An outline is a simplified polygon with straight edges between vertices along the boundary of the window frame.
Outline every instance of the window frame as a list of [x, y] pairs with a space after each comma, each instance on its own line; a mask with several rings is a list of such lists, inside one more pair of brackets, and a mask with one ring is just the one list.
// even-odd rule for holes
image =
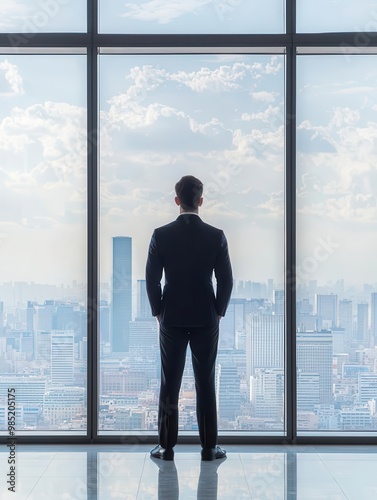
[[[98, 30], [98, 0], [87, 0], [87, 33], [0, 33], [0, 53], [56, 53], [85, 50], [87, 55], [87, 204], [88, 216], [87, 255], [88, 268], [87, 323], [88, 327], [87, 376], [87, 435], [83, 436], [35, 433], [17, 438], [19, 443], [83, 443], [139, 444], [155, 442], [156, 436], [129, 431], [127, 435], [98, 436], [98, 386], [99, 370], [98, 337], [99, 284], [98, 227], [99, 223], [98, 130], [99, 119], [98, 104], [98, 57], [101, 49], [115, 48], [130, 53], [154, 54], [159, 53], [220, 53], [225, 50], [231, 53], [258, 53], [258, 48], [265, 52], [285, 51], [286, 62], [285, 97], [286, 102], [285, 133], [285, 324], [285, 396], [286, 436], [258, 436], [239, 432], [220, 438], [223, 444], [373, 444], [377, 443], [377, 433], [321, 436], [297, 436], [296, 387], [296, 338], [292, 333], [296, 331], [296, 292], [295, 288], [296, 250], [296, 57], [300, 50], [307, 54], [339, 52], [348, 54], [377, 53], [377, 37], [375, 32], [362, 33], [363, 37], [369, 41], [368, 46], [360, 46], [359, 39], [361, 34], [353, 32], [335, 33], [296, 33], [296, 0], [286, 0], [286, 30], [284, 34], [220, 35], [134, 35], [100, 34]], [[199, 443], [198, 436], [179, 436], [179, 443]], [[6, 436], [0, 436], [0, 442], [6, 443]]]

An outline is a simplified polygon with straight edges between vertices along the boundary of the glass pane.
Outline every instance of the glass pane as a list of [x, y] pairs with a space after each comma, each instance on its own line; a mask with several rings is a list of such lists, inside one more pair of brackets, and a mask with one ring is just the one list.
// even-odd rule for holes
[[215, 34], [282, 33], [284, 29], [284, 0], [266, 0], [262, 3], [240, 0], [192, 0], [181, 2], [170, 0], [143, 0], [127, 2], [109, 2], [105, 0], [99, 0], [100, 29], [101, 33], [186, 34]]
[[[160, 369], [157, 322], [151, 315], [145, 287], [145, 266], [152, 230], [173, 220], [180, 214], [174, 203], [174, 185], [183, 175], [193, 174], [204, 182], [204, 203], [200, 213], [206, 222], [223, 229], [228, 239], [236, 282], [228, 310], [220, 325], [220, 344], [217, 363], [217, 384], [220, 428], [228, 432], [237, 429], [262, 432], [284, 432], [284, 327], [284, 56], [220, 55], [190, 55], [140, 56], [102, 55], [100, 60], [101, 150], [101, 271], [101, 372], [99, 429], [122, 431], [129, 429], [156, 430]], [[191, 362], [188, 354], [181, 390], [181, 430], [197, 431], [195, 411], [195, 391]]]
[[[41, 430], [85, 431], [86, 421], [86, 220], [86, 58], [82, 56], [1, 56], [0, 61], [0, 185], [1, 192], [0, 233], [1, 254], [0, 273], [0, 407], [5, 411], [8, 389], [14, 389], [17, 415], [17, 432]], [[2, 419], [1, 432], [6, 420]]]
[[377, 430], [375, 403], [377, 399], [376, 349], [377, 331], [376, 326], [377, 286], [371, 270], [374, 266], [377, 244], [374, 237], [377, 191], [377, 119], [377, 73], [375, 56], [300, 56], [298, 60], [297, 199], [297, 263], [298, 284], [297, 321], [299, 330], [297, 340], [298, 396], [298, 430], [303, 431], [326, 431]]
[[[44, 32], [82, 32], [86, 31], [87, 21], [87, 16], [86, 12], [87, 0], [2, 0], [0, 6], [0, 32], [33, 34]], [[30, 36], [26, 36], [11, 37], [11, 41], [14, 46], [23, 46], [29, 42]]]
[[369, 37], [364, 32], [373, 32], [377, 31], [377, 0], [318, 0], [314, 2], [311, 0], [297, 0], [297, 32], [356, 32], [355, 39], [355, 43], [360, 47], [368, 46], [370, 42]]

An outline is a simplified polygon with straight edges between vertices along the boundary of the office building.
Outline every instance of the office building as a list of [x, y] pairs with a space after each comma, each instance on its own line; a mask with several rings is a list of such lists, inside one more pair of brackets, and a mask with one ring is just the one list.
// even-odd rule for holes
[[339, 301], [339, 326], [345, 330], [345, 342], [348, 347], [352, 341], [353, 337], [353, 307], [352, 300], [347, 299], [343, 299]]
[[111, 341], [111, 349], [113, 353], [129, 352], [129, 324], [132, 319], [132, 239], [129, 237], [113, 237], [113, 265], [112, 288], [112, 302]]
[[254, 375], [256, 368], [262, 368], [266, 369], [276, 368], [283, 369], [284, 365], [284, 315], [253, 314], [248, 316], [249, 324], [247, 328], [246, 335], [247, 379], [249, 382], [250, 376]]
[[297, 370], [302, 372], [302, 374], [319, 374], [319, 399], [321, 404], [333, 403], [332, 384], [332, 334], [330, 330], [323, 330], [317, 331], [297, 332]]
[[284, 315], [284, 311], [285, 295], [284, 290], [279, 290], [275, 289], [273, 294], [273, 298], [274, 306], [273, 308], [275, 315]]
[[136, 318], [149, 318], [153, 317], [152, 315], [148, 297], [146, 287], [146, 280], [137, 280], [137, 313]]
[[377, 293], [373, 292], [371, 295], [371, 323], [370, 334], [371, 346], [375, 346], [377, 343]]
[[74, 383], [74, 334], [73, 330], [63, 331], [53, 330], [51, 333], [51, 386], [72, 386]]
[[368, 313], [369, 307], [367, 303], [357, 303], [357, 320], [356, 341], [359, 343], [364, 345], [365, 347], [369, 347], [369, 338], [368, 317]]
[[240, 413], [240, 378], [237, 372], [237, 368], [233, 365], [227, 364], [217, 364], [216, 390], [216, 394], [218, 410], [218, 418], [222, 420], [234, 421]]
[[337, 326], [337, 295], [333, 294], [316, 294], [316, 311], [317, 315], [321, 317], [321, 328], [329, 328]]

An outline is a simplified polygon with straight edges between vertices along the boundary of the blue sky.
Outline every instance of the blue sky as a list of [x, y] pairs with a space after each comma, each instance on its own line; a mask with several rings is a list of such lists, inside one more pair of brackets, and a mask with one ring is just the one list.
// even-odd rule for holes
[[135, 272], [139, 277], [144, 271], [146, 252], [153, 229], [175, 218], [179, 212], [174, 203], [174, 185], [182, 175], [193, 174], [203, 181], [205, 188], [205, 200], [201, 212], [204, 220], [226, 231], [233, 260], [235, 276], [239, 279], [261, 280], [271, 276], [283, 281], [284, 223], [284, 143], [283, 138], [284, 60], [282, 56], [174, 56], [103, 56], [100, 63], [101, 73], [100, 87], [102, 116], [102, 138], [101, 231], [104, 275], [108, 274], [111, 235], [122, 234], [134, 237]]
[[[101, 159], [101, 277], [108, 281], [111, 271], [111, 236], [128, 235], [134, 237], [134, 278], [142, 278], [147, 247], [152, 229], [173, 219], [179, 213], [173, 203], [175, 181], [190, 172], [201, 178], [205, 185], [205, 202], [201, 211], [204, 220], [224, 229], [228, 237], [236, 278], [260, 281], [272, 277], [280, 283], [283, 278], [284, 220], [283, 190], [284, 186], [284, 56], [213, 55], [127, 56], [104, 55], [100, 57]], [[0, 56], [0, 193], [1, 197], [0, 242], [2, 254], [1, 280], [30, 280], [52, 282], [85, 280], [86, 211], [85, 136], [85, 92], [86, 64], [84, 56]], [[298, 265], [313, 257], [319, 239], [334, 242], [334, 250], [317, 264], [309, 278], [324, 282], [341, 278], [354, 282], [374, 281], [370, 271], [377, 249], [373, 235], [377, 213], [376, 193], [377, 81], [375, 56], [340, 56], [299, 56], [298, 61], [298, 156], [297, 160], [298, 214]], [[2, 2], [0, 9], [1, 26], [18, 26], [41, 8], [41, 2]], [[173, 10], [171, 26], [178, 26], [195, 13], [209, 11], [210, 3], [187, 2], [185, 12], [177, 12], [173, 3], [156, 0], [153, 5]], [[60, 4], [61, 13], [51, 17], [51, 23], [63, 23], [73, 16], [83, 27], [80, 2], [65, 1]], [[122, 12], [137, 12], [128, 2], [110, 2], [107, 12], [120, 18]], [[362, 3], [363, 18], [355, 16], [351, 23], [367, 23], [374, 3]], [[239, 9], [254, 8], [249, 2], [233, 2], [230, 14], [237, 17]], [[348, 13], [352, 14], [351, 3], [339, 2]], [[334, 9], [336, 4], [329, 1], [323, 9]], [[139, 2], [140, 13], [147, 2]], [[165, 25], [155, 20], [155, 27]]]
[[0, 56], [0, 221], [1, 281], [31, 281], [60, 284], [61, 282], [70, 283], [72, 279], [86, 280], [86, 92], [85, 84], [86, 70], [85, 56], [31, 56]]
[[354, 283], [376, 283], [372, 272], [377, 245], [374, 235], [377, 217], [377, 82], [376, 56], [299, 56], [298, 61], [297, 141], [298, 151], [297, 163], [298, 253], [298, 264], [312, 254], [319, 238], [330, 238], [337, 246], [328, 258], [320, 263], [315, 273], [324, 282], [342, 277]]
[[[99, 6], [101, 31], [107, 33], [283, 33], [285, 18], [283, 0], [266, 0], [262, 3], [254, 0], [188, 0], [181, 2], [170, 0], [99, 0]], [[6, 32], [11, 31], [15, 32], [82, 31], [86, 31], [86, 0], [2, 0], [0, 7], [0, 31]], [[297, 0], [297, 32], [376, 31], [377, 21], [377, 0], [316, 0]]]

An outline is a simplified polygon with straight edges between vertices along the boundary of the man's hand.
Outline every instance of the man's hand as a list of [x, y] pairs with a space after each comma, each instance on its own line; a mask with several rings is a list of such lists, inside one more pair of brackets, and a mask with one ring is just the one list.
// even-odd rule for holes
[[223, 316], [220, 316], [219, 314], [218, 318], [219, 322], [221, 320]]
[[160, 315], [157, 315], [155, 316], [158, 322], [160, 323]]

